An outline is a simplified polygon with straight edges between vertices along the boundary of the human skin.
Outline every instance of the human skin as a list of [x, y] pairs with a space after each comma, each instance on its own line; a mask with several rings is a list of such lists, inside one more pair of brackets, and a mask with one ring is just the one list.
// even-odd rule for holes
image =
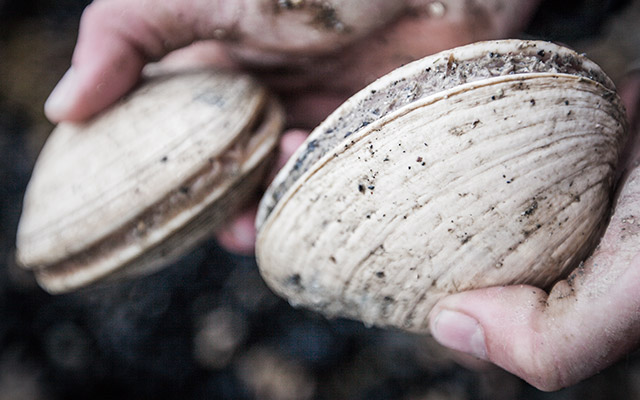
[[[83, 120], [108, 106], [135, 85], [144, 66], [169, 54], [161, 63], [166, 68], [178, 68], [188, 65], [210, 65], [247, 70], [272, 88], [284, 100], [291, 129], [282, 136], [280, 166], [305, 138], [304, 130], [314, 126], [347, 97], [377, 77], [408, 61], [448, 48], [483, 39], [507, 37], [522, 28], [537, 5], [538, 0], [441, 1], [445, 11], [432, 1], [336, 0], [322, 2], [298, 0], [171, 0], [159, 1], [97, 0], [84, 13], [70, 71], [57, 87], [44, 108], [51, 121]], [[445, 346], [491, 362], [519, 376], [542, 390], [554, 390], [576, 383], [614, 362], [637, 346], [640, 335], [640, 173], [640, 146], [632, 139], [621, 172], [621, 185], [610, 224], [594, 254], [567, 279], [557, 283], [549, 293], [531, 286], [494, 287], [451, 295], [438, 303], [430, 315], [430, 328], [435, 338]], [[255, 238], [252, 212], [243, 214], [217, 235], [221, 243], [231, 251], [251, 252]], [[636, 75], [621, 86], [621, 95], [628, 108], [633, 133], [637, 132], [640, 79]], [[176, 51], [198, 40], [196, 45]]]
[[77, 45], [73, 55], [72, 67], [45, 106], [46, 115], [53, 121], [84, 119], [112, 103], [136, 83], [145, 64], [197, 41], [219, 39], [197, 49], [200, 62], [248, 69], [282, 96], [288, 106], [290, 126], [312, 128], [341, 102], [371, 81], [402, 64], [438, 51], [475, 41], [509, 36], [524, 26], [539, 0], [449, 0], [438, 2], [419, 0], [390, 1], [382, 0], [334, 0], [330, 1], [296, 0], [179, 0], [157, 1], [97, 0], [86, 9], [81, 20]]
[[[247, 70], [276, 92], [285, 104], [288, 126], [307, 130], [315, 126], [348, 97], [375, 79], [405, 63], [445, 49], [480, 40], [507, 37], [524, 28], [540, 0], [447, 0], [436, 2], [429, 0], [335, 0], [329, 1], [301, 0], [177, 0], [157, 1], [97, 0], [86, 9], [81, 20], [78, 39], [71, 66], [45, 104], [45, 113], [52, 122], [83, 120], [110, 105], [136, 84], [146, 64], [162, 59], [163, 68], [178, 68], [188, 66], [218, 66]], [[255, 242], [252, 213], [245, 213], [220, 232], [219, 241], [232, 252], [251, 253]], [[283, 135], [283, 145], [300, 144], [302, 136], [298, 131]]]
[[566, 279], [556, 283], [549, 293], [534, 287], [524, 285], [501, 287], [470, 291], [449, 296], [438, 303], [431, 313], [430, 328], [436, 339], [446, 346], [491, 362], [523, 378], [533, 385], [544, 390], [554, 390], [571, 385], [596, 373], [636, 348], [640, 340], [640, 185], [640, 141], [636, 140], [640, 124], [640, 73], [625, 80], [621, 87], [621, 96], [628, 109], [632, 135], [620, 174], [620, 188], [609, 225], [594, 253]]

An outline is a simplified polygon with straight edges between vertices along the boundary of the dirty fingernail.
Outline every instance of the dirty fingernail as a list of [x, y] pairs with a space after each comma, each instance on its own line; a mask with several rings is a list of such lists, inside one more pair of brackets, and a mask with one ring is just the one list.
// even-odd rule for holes
[[72, 66], [69, 69], [58, 83], [46, 101], [44, 106], [46, 115], [52, 122], [58, 122], [66, 117], [73, 104], [76, 88], [76, 76]]
[[487, 353], [484, 334], [482, 327], [475, 319], [465, 314], [459, 312], [448, 310], [442, 310], [433, 320], [431, 326], [431, 330], [434, 337], [439, 343], [446, 347], [472, 355], [483, 360], [487, 360]]

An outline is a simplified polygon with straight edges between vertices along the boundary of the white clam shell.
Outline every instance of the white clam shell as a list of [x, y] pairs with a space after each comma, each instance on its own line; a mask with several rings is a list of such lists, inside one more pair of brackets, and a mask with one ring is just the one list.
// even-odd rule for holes
[[[608, 213], [616, 166], [626, 130], [624, 111], [610, 81], [595, 64], [569, 50], [544, 42], [501, 41], [480, 43], [438, 54], [397, 70], [360, 92], [319, 126], [276, 179], [261, 204], [257, 250], [259, 266], [267, 284], [293, 304], [308, 307], [330, 316], [351, 317], [372, 325], [391, 326], [421, 333], [427, 330], [428, 313], [439, 298], [450, 293], [487, 286], [524, 283], [547, 287], [578, 264], [593, 248]], [[361, 119], [374, 104], [384, 107], [408, 91], [388, 89], [403, 79], [416, 92], [413, 79], [423, 71], [444, 65], [449, 68], [469, 64], [465, 79], [417, 96], [365, 124], [342, 122], [354, 115]], [[519, 72], [487, 74], [480, 66], [489, 58], [531, 58]], [[341, 131], [330, 146], [321, 143], [339, 124], [362, 127], [352, 132]], [[556, 57], [556, 61], [533, 69], [537, 56], [540, 62]], [[446, 69], [436, 81], [457, 75]], [[378, 104], [370, 97], [386, 92]], [[316, 156], [312, 150], [324, 146], [323, 154]]]
[[62, 123], [53, 131], [40, 154], [27, 190], [17, 237], [18, 260], [23, 265], [34, 270], [41, 285], [52, 293], [72, 290], [108, 276], [138, 274], [157, 268], [213, 232], [221, 220], [238, 207], [257, 185], [263, 175], [265, 163], [274, 149], [283, 124], [283, 112], [262, 87], [248, 77], [217, 71], [193, 71], [150, 78], [124, 100], [88, 123], [76, 124]]

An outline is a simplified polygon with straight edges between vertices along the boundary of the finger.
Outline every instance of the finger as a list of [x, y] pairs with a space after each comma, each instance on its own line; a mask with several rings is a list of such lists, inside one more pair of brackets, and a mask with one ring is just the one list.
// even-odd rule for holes
[[525, 286], [515, 286], [471, 291], [447, 297], [434, 308], [429, 326], [436, 340], [448, 347], [490, 361], [522, 378], [540, 390], [556, 390], [573, 384], [600, 371], [637, 346], [638, 340], [640, 303], [636, 297], [640, 286], [640, 257], [627, 262], [627, 274], [612, 274], [615, 281], [609, 281], [610, 276], [602, 277], [603, 282], [573, 283], [564, 282], [548, 296], [541, 289]]
[[238, 66], [229, 55], [225, 45], [221, 42], [216, 40], [202, 40], [193, 43], [186, 47], [171, 52], [161, 59], [156, 65], [166, 70], [173, 70], [177, 71], [187, 69], [212, 67], [226, 69], [234, 69]]
[[447, 356], [453, 361], [457, 364], [469, 370], [475, 371], [477, 372], [488, 371], [497, 369], [496, 365], [484, 360], [476, 357], [470, 354], [450, 349], [443, 349], [448, 352]]
[[308, 132], [303, 130], [295, 129], [285, 131], [280, 140], [277, 158], [273, 169], [267, 180], [267, 184], [271, 182], [277, 173], [286, 163], [293, 154], [308, 136]]
[[[228, 251], [239, 254], [252, 254], [254, 251], [257, 233], [255, 229], [255, 220], [257, 209], [256, 205], [253, 205], [242, 212], [227, 225], [216, 233], [216, 238], [220, 245]], [[291, 130], [284, 133], [279, 144], [279, 152], [274, 169], [273, 174], [283, 166], [289, 158], [306, 138], [308, 132], [297, 130]]]
[[622, 167], [620, 173], [622, 176], [626, 172], [638, 166], [638, 160], [640, 160], [640, 74], [640, 70], [635, 70], [626, 76], [623, 80], [620, 86], [620, 96], [626, 106], [628, 118], [630, 125], [631, 134], [622, 157]]
[[[268, 52], [275, 52], [268, 62], [281, 62], [280, 52], [311, 54], [331, 51], [363, 35], [394, 17], [404, 7], [402, 2], [388, 2], [380, 0], [370, 2], [326, 1], [320, 6], [301, 2], [275, 2], [263, 0], [225, 1], [221, 0], [141, 1], [133, 2], [126, 0], [98, 0], [87, 7], [81, 19], [79, 35], [70, 70], [55, 89], [45, 105], [46, 115], [53, 121], [85, 119], [113, 102], [133, 86], [146, 62], [157, 59], [174, 50], [201, 39], [220, 39], [232, 42], [240, 49], [246, 48], [266, 60]], [[361, 18], [364, 9], [377, 18]]]
[[291, 156], [306, 139], [309, 133], [309, 132], [302, 130], [297, 129], [293, 129], [288, 131], [284, 133], [281, 139], [279, 147], [279, 156], [278, 160], [276, 164], [276, 168], [279, 169], [283, 167]]
[[351, 94], [383, 75], [400, 66], [431, 54], [475, 41], [508, 37], [519, 33], [527, 24], [540, 0], [516, 0], [508, 2], [497, 0], [485, 0], [472, 2], [455, 0], [448, 0], [435, 2], [419, 0], [409, 0], [405, 12], [391, 23], [385, 25], [371, 34], [356, 41], [338, 53], [332, 53], [324, 57], [315, 57], [308, 62], [295, 64], [286, 70], [286, 75], [279, 74], [279, 70], [271, 75], [261, 70], [261, 77], [275, 87], [281, 87], [289, 90], [316, 85], [339, 94]]
[[[637, 294], [640, 287], [640, 259], [637, 247], [632, 251], [617, 252], [617, 239], [610, 237], [608, 246], [579, 269], [567, 280], [556, 285], [549, 295], [539, 289], [526, 286], [516, 286], [473, 291], [451, 296], [440, 302], [433, 311], [430, 324], [434, 338], [444, 345], [492, 362], [513, 373], [542, 390], [554, 390], [571, 385], [598, 372], [637, 346], [640, 334], [640, 301]], [[627, 235], [628, 239], [638, 241], [638, 224], [634, 235], [623, 231], [623, 218], [618, 219], [618, 228], [609, 231], [611, 236]], [[635, 196], [640, 195], [636, 186]]]
[[45, 105], [45, 112], [52, 121], [84, 119], [112, 103], [135, 84], [142, 68], [148, 61], [158, 59], [172, 50], [189, 44], [199, 36], [198, 27], [207, 24], [214, 29], [225, 29], [228, 23], [233, 23], [228, 7], [224, 7], [222, 1], [211, 1], [207, 19], [203, 21], [201, 1], [178, 1], [156, 2], [149, 1], [133, 2], [122, 0], [98, 0], [85, 9], [81, 19], [78, 41], [74, 52], [71, 68], [56, 87]]
[[[519, 376], [540, 389], [553, 390], [568, 386], [594, 374], [638, 346], [640, 339], [640, 234], [640, 169], [636, 168], [625, 178], [608, 228], [592, 256], [566, 279], [556, 284], [548, 295], [542, 290], [527, 285], [484, 289], [449, 296], [438, 303], [430, 315], [430, 328], [435, 338], [443, 345], [490, 361]], [[625, 100], [637, 97], [625, 95]], [[627, 104], [630, 108], [637, 105]]]
[[249, 255], [253, 253], [255, 248], [256, 233], [255, 226], [255, 219], [257, 208], [254, 206], [245, 210], [236, 217], [226, 226], [216, 233], [216, 239], [221, 246], [230, 252], [238, 254]]

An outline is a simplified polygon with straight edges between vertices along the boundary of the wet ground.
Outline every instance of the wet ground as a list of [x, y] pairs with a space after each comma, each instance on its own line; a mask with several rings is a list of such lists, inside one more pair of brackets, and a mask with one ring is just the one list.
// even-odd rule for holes
[[[513, 376], [497, 370], [473, 372], [456, 365], [444, 352], [427, 338], [370, 328], [349, 320], [327, 320], [315, 314], [294, 309], [271, 293], [262, 283], [253, 258], [227, 254], [211, 240], [161, 272], [145, 278], [62, 296], [50, 296], [37, 287], [31, 276], [18, 269], [13, 261], [15, 233], [23, 192], [38, 151], [52, 127], [44, 118], [41, 107], [51, 89], [67, 68], [74, 42], [79, 15], [87, 0], [0, 0], [0, 399], [132, 399], [159, 398], [192, 399], [394, 399], [421, 400], [452, 399], [640, 399], [640, 359], [635, 353], [590, 380], [553, 394], [541, 393]], [[565, 42], [594, 57], [615, 80], [620, 80], [634, 60], [640, 60], [640, 1], [581, 1], [547, 2], [524, 36]]]

